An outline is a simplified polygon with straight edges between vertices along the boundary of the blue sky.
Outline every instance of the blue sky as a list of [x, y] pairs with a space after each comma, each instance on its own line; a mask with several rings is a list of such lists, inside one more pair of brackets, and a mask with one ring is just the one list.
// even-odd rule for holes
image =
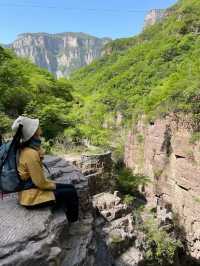
[[[1, 27], [0, 34], [0, 43], [9, 43], [13, 41], [18, 34], [26, 32], [47, 32], [52, 33], [69, 31], [76, 32], [85, 32], [100, 37], [107, 37], [116, 38], [132, 36], [140, 32], [143, 26], [144, 17], [147, 11], [153, 8], [166, 8], [177, 2], [174, 0], [94, 0], [12, 0], [0, 0], [0, 23]], [[70, 10], [67, 8], [73, 8]]]

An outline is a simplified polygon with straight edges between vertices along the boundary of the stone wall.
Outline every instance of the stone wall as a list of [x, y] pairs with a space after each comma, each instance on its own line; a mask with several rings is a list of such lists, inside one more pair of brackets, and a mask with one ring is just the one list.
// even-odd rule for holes
[[148, 203], [154, 207], [158, 205], [166, 206], [170, 206], [175, 214], [182, 229], [187, 242], [187, 246], [190, 254], [193, 258], [200, 259], [200, 142], [191, 143], [192, 131], [189, 117], [177, 116], [173, 114], [164, 119], [149, 123], [145, 123], [143, 119], [130, 131], [126, 141], [125, 156], [125, 162], [126, 166], [132, 169], [136, 173], [143, 174], [151, 178], [151, 183], [145, 187], [143, 191], [148, 200]]

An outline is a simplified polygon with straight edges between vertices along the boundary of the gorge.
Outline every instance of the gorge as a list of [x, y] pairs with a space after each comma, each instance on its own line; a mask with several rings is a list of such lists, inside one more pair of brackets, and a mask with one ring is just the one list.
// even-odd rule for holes
[[[149, 21], [142, 33], [137, 36], [110, 41], [106, 39], [97, 40], [90, 36], [67, 33], [63, 35], [33, 34], [22, 35], [16, 43], [14, 48], [21, 55], [30, 54], [37, 64], [50, 70], [54, 75], [22, 58], [16, 56], [9, 50], [0, 47], [0, 120], [1, 132], [9, 135], [11, 122], [17, 115], [22, 114], [39, 118], [44, 129], [44, 146], [49, 154], [46, 159], [53, 171], [57, 173], [56, 179], [75, 184], [81, 199], [81, 219], [79, 224], [69, 227], [63, 213], [51, 213], [49, 209], [34, 214], [42, 216], [36, 233], [24, 231], [26, 235], [17, 234], [17, 238], [12, 238], [11, 225], [14, 217], [9, 218], [8, 232], [0, 242], [1, 248], [0, 258], [4, 265], [22, 265], [39, 263], [43, 265], [84, 266], [200, 266], [200, 188], [199, 184], [200, 172], [200, 61], [199, 56], [200, 48], [200, 2], [196, 0], [179, 0], [174, 6], [166, 10], [165, 13], [152, 11], [149, 15]], [[73, 160], [73, 166], [65, 157], [71, 150], [81, 154], [83, 146], [86, 151], [90, 147], [101, 149], [102, 153], [83, 154], [82, 161]], [[11, 199], [9, 208], [14, 210], [14, 216], [19, 212], [28, 219], [23, 224], [28, 229], [31, 218], [37, 226], [37, 218], [18, 209], [15, 202]], [[10, 217], [11, 211], [5, 214], [4, 201], [0, 208], [2, 232], [6, 226], [6, 215]], [[49, 44], [49, 37], [54, 54], [46, 50]], [[58, 79], [54, 76], [67, 76], [71, 73], [68, 79]], [[20, 222], [18, 221], [16, 232], [21, 230]], [[88, 65], [75, 71], [74, 69], [87, 63]], [[63, 54], [65, 47], [70, 59]], [[39, 238], [40, 228], [43, 232]], [[56, 152], [63, 155], [57, 157]], [[98, 60], [91, 62], [97, 56]], [[63, 242], [62, 235], [66, 237]]]

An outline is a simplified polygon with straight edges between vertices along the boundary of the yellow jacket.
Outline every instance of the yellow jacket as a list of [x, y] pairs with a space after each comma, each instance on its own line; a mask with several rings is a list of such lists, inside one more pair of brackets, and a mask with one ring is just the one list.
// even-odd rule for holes
[[33, 183], [37, 186], [37, 188], [33, 188], [19, 192], [18, 194], [19, 198], [19, 202], [21, 205], [28, 206], [32, 206], [41, 203], [49, 201], [55, 200], [55, 197], [53, 191], [56, 187], [55, 183], [52, 181], [45, 178], [43, 170], [42, 163], [40, 156], [40, 152], [31, 148], [25, 147], [20, 153], [18, 170], [22, 180], [27, 180], [31, 178]]

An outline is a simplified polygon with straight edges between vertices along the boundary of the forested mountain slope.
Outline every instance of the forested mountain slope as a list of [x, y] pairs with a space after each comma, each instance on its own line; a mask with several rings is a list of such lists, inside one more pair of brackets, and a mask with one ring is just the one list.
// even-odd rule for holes
[[9, 132], [12, 121], [14, 119], [19, 115], [24, 114], [35, 117], [39, 117], [43, 126], [45, 135], [48, 138], [52, 138], [63, 131], [63, 130], [67, 125], [67, 116], [73, 99], [71, 94], [72, 88], [66, 80], [62, 79], [58, 81], [49, 73], [46, 71], [41, 69], [35, 65], [24, 59], [17, 58], [11, 51], [0, 47], [0, 123], [0, 133]]
[[105, 144], [113, 131], [115, 124], [115, 120], [117, 113], [121, 113], [125, 124], [133, 118], [137, 119], [138, 115], [146, 113], [149, 119], [153, 119], [158, 116], [163, 116], [169, 112], [189, 112], [193, 114], [194, 127], [198, 130], [197, 126], [200, 119], [200, 37], [200, 2], [197, 0], [179, 0], [178, 3], [169, 10], [170, 15], [161, 22], [147, 28], [138, 36], [127, 39], [117, 40], [107, 45], [105, 51], [104, 57], [96, 61], [90, 65], [79, 70], [70, 78], [75, 88], [74, 96], [77, 98], [76, 104], [70, 115], [72, 120], [76, 122], [76, 130], [70, 133], [86, 137], [90, 139], [97, 144]]

